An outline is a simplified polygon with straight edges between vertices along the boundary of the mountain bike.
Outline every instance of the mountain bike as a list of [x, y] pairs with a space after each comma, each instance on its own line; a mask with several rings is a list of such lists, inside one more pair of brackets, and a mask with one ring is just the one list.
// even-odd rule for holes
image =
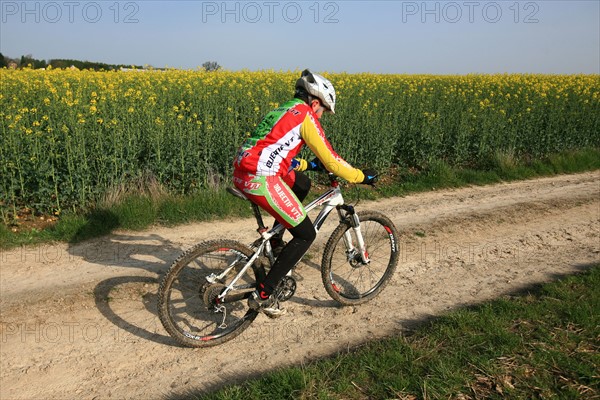
[[[158, 293], [158, 315], [165, 329], [180, 344], [191, 347], [207, 347], [223, 343], [234, 338], [247, 329], [259, 313], [248, 306], [247, 300], [256, 288], [257, 282], [263, 280], [275, 260], [269, 239], [282, 231], [284, 226], [277, 224], [270, 230], [264, 224], [259, 207], [250, 201], [258, 226], [259, 238], [249, 246], [233, 240], [220, 239], [201, 242], [181, 254], [166, 272], [161, 282]], [[395, 271], [399, 255], [399, 235], [392, 221], [380, 212], [374, 211], [357, 212], [354, 206], [345, 203], [338, 180], [333, 174], [329, 174], [329, 189], [305, 207], [307, 213], [321, 206], [320, 211], [313, 223], [317, 233], [333, 209], [337, 211], [339, 223], [326, 243], [321, 262], [321, 278], [327, 293], [342, 305], [357, 305], [375, 298], [385, 287]], [[280, 302], [288, 301], [296, 291], [296, 282], [291, 271], [282, 280], [274, 292]], [[235, 188], [227, 188], [229, 193], [248, 201], [242, 192]]]

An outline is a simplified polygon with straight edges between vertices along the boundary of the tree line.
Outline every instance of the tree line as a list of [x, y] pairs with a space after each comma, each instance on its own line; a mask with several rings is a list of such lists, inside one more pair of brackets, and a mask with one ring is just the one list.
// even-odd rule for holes
[[44, 60], [36, 59], [31, 55], [24, 55], [19, 58], [13, 58], [7, 57], [0, 53], [0, 68], [5, 67], [41, 69], [50, 67], [55, 68], [67, 68], [74, 67], [80, 69], [103, 70], [114, 70], [124, 68], [130, 68], [143, 69], [143, 66], [132, 65], [114, 64], [67, 59], [58, 59]]
[[[44, 69], [49, 67], [62, 69], [74, 67], [78, 69], [89, 69], [98, 71], [103, 70], [109, 71], [112, 70], [118, 70], [124, 68], [145, 69], [145, 67], [136, 65], [110, 64], [98, 62], [94, 62], [68, 59], [52, 59], [48, 61], [36, 59], [31, 55], [24, 55], [17, 59], [7, 57], [0, 53], [0, 68], [21, 68]], [[202, 64], [203, 68], [208, 71], [216, 71], [222, 67], [215, 61], [207, 61]]]

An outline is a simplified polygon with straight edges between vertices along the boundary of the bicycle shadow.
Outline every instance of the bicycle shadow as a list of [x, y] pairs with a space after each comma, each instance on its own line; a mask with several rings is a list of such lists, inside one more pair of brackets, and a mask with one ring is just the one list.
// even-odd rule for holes
[[[97, 283], [93, 291], [96, 309], [109, 321], [119, 329], [119, 340], [131, 340], [138, 338], [169, 346], [183, 347], [166, 333], [158, 317], [157, 298], [159, 279], [172, 263], [183, 251], [182, 247], [156, 234], [130, 233], [112, 233], [98, 239], [85, 241], [77, 240], [69, 244], [68, 251], [73, 258], [84, 260], [88, 263], [103, 267], [114, 269], [115, 275]], [[332, 299], [324, 300], [306, 298], [295, 295], [289, 301], [310, 307], [325, 308], [340, 308], [339, 304]], [[312, 270], [320, 271], [320, 265], [305, 259], [303, 267], [307, 266]], [[137, 270], [135, 274], [123, 274], [123, 269], [132, 269]], [[301, 276], [298, 281], [303, 281]]]
[[[95, 306], [104, 317], [118, 328], [116, 338], [120, 341], [126, 341], [138, 338], [172, 346], [179, 346], [171, 337], [165, 334], [158, 318], [157, 305], [157, 291], [160, 277], [183, 250], [182, 247], [156, 234], [134, 234], [118, 233], [105, 235], [99, 239], [69, 242], [68, 251], [73, 260], [82, 260], [89, 264], [114, 271], [115, 276], [99, 281], [95, 286], [93, 291]], [[133, 274], [125, 272], [129, 269], [137, 270]]]
[[[100, 313], [120, 330], [120, 334], [115, 335], [119, 341], [129, 341], [136, 337], [160, 344], [181, 347], [170, 336], [159, 333], [161, 327], [156, 306], [157, 300], [156, 290], [140, 292], [139, 300], [132, 299], [128, 301], [123, 298], [115, 298], [114, 292], [130, 292], [130, 289], [121, 289], [130, 286], [143, 287], [150, 286], [158, 288], [158, 278], [138, 276], [121, 276], [107, 279], [98, 283], [93, 292], [96, 307]], [[137, 303], [131, 307], [132, 302]]]

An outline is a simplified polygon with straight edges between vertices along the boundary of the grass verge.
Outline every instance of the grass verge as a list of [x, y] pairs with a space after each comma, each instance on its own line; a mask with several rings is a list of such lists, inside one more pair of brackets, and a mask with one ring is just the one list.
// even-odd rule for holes
[[512, 296], [457, 311], [425, 323], [408, 335], [370, 342], [356, 349], [305, 365], [279, 370], [259, 378], [223, 388], [213, 393], [205, 395], [191, 393], [170, 399], [209, 399], [230, 400], [258, 398], [289, 399], [530, 399], [538, 398], [591, 399], [600, 397], [600, 378], [598, 374], [600, 322], [600, 265], [593, 265], [584, 273], [566, 277], [552, 283], [530, 288], [517, 296]]
[[22, 245], [31, 245], [58, 241], [74, 243], [108, 234], [117, 229], [140, 230], [145, 229], [154, 224], [159, 224], [169, 226], [198, 221], [204, 221], [217, 218], [251, 216], [250, 208], [245, 205], [243, 201], [233, 197], [223, 190], [215, 191], [199, 193], [193, 196], [162, 196], [156, 199], [146, 196], [133, 195], [125, 198], [119, 203], [109, 208], [97, 208], [84, 215], [68, 214], [63, 215], [55, 224], [48, 228], [39, 230], [33, 229], [12, 231], [10, 227], [0, 223], [0, 248], [10, 248]]
[[[171, 225], [231, 217], [250, 216], [250, 208], [242, 201], [226, 193], [224, 189], [207, 191], [188, 196], [162, 195], [154, 198], [150, 196], [132, 195], [127, 196], [114, 206], [95, 209], [84, 215], [72, 214], [65, 214], [55, 223], [44, 229], [20, 229], [0, 223], [0, 248], [10, 248], [22, 245], [30, 245], [55, 241], [75, 242], [107, 234], [117, 228], [133, 230], [145, 229], [154, 224]], [[484, 170], [451, 167], [443, 161], [435, 161], [425, 170], [416, 172], [412, 171], [404, 171], [395, 175], [383, 176], [377, 190], [359, 187], [345, 193], [346, 200], [351, 201], [358, 196], [371, 200], [382, 197], [401, 196], [410, 193], [442, 188], [489, 184], [566, 173], [573, 173], [600, 169], [600, 149], [586, 149], [555, 154], [540, 160], [520, 161], [514, 159], [511, 155], [497, 154], [491, 159], [488, 167]]]

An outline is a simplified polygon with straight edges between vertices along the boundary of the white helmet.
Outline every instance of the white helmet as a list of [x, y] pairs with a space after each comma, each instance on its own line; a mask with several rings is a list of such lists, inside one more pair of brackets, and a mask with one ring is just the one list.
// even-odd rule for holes
[[302, 72], [301, 76], [296, 83], [296, 88], [303, 88], [311, 95], [318, 98], [321, 102], [331, 113], [335, 113], [335, 109], [336, 95], [335, 90], [331, 82], [327, 79], [320, 75], [312, 73], [307, 69]]

